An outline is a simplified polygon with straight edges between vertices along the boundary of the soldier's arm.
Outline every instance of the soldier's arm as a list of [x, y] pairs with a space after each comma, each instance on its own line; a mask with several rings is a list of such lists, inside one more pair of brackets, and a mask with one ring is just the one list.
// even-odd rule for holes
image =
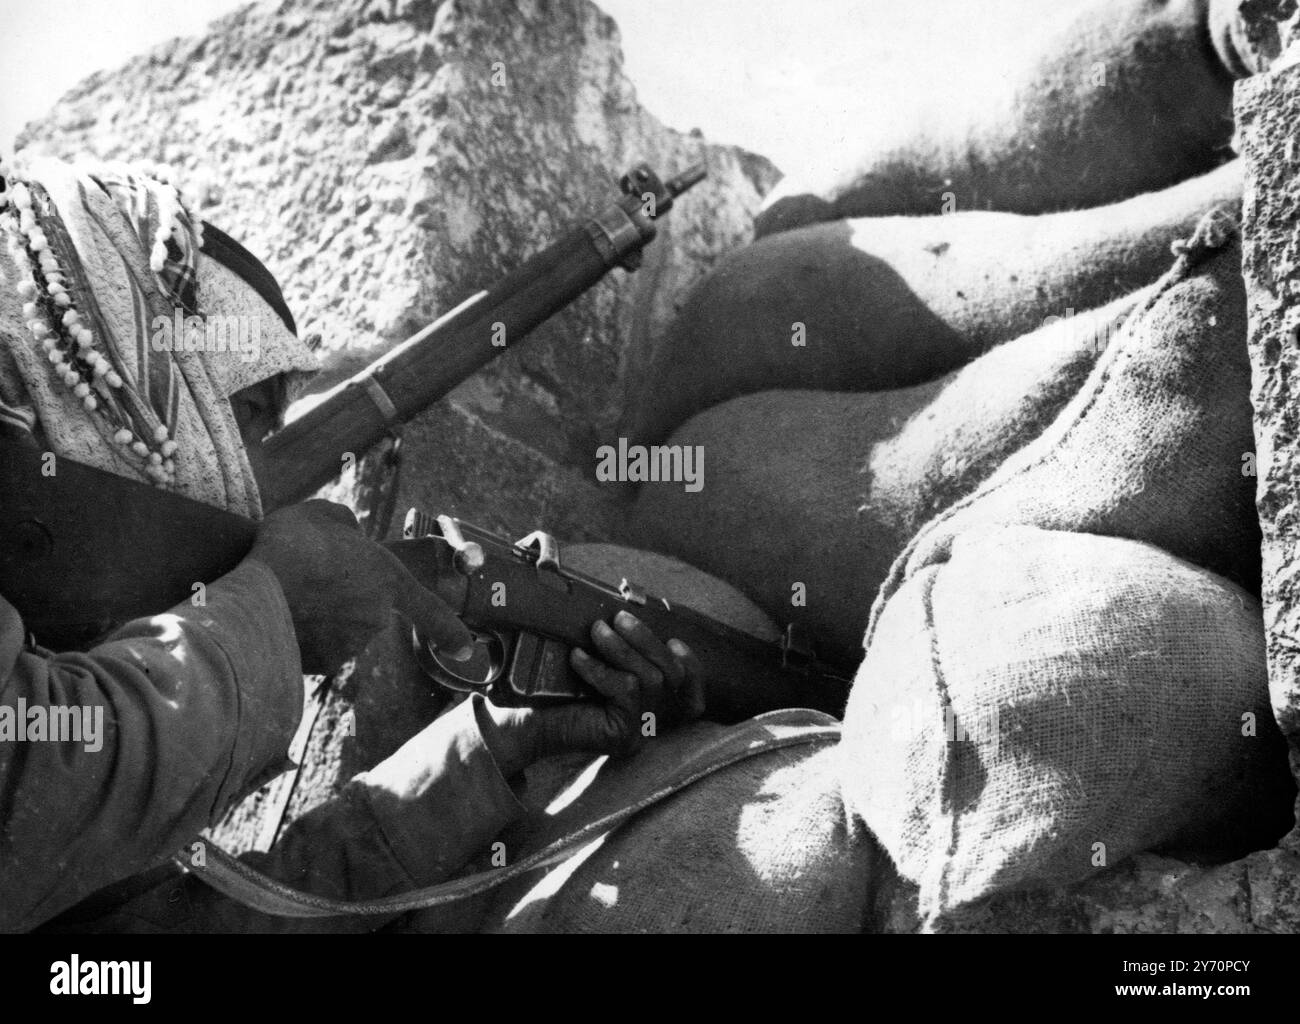
[[[301, 666], [289, 609], [274, 573], [252, 558], [207, 589], [203, 605], [183, 604], [162, 615], [132, 622], [88, 653], [57, 654], [26, 646], [21, 621], [13, 608], [0, 598], [0, 706], [8, 724], [23, 712], [22, 734], [0, 733], [0, 930], [37, 927], [72, 907], [54, 927], [112, 930], [327, 930], [375, 928], [383, 920], [309, 921], [265, 917], [166, 867], [168, 861], [235, 800], [281, 769], [302, 710]], [[296, 822], [270, 853], [245, 855], [255, 866], [280, 881], [320, 895], [357, 900], [436, 883], [461, 866], [521, 811], [496, 760], [513, 773], [524, 756], [493, 732], [496, 756], [479, 727], [494, 728], [470, 703], [434, 723], [377, 768], [352, 780], [341, 795]], [[31, 730], [32, 708], [48, 723], [51, 709], [68, 709], [90, 725], [74, 739]]]
[[55, 653], [28, 646], [18, 612], [0, 598], [0, 929], [33, 928], [101, 887], [162, 863], [233, 801], [281, 766], [302, 712], [301, 668], [289, 608], [271, 569], [250, 559], [208, 587], [202, 604], [184, 603], [161, 615], [130, 623], [88, 653]]
[[[483, 733], [493, 728], [476, 697], [438, 719], [377, 767], [352, 779], [340, 794], [295, 821], [268, 852], [245, 853], [241, 858], [267, 876], [310, 894], [347, 901], [371, 899], [432, 885], [450, 878], [523, 812], [503, 772], [512, 771], [514, 759], [502, 756], [500, 765]], [[387, 923], [396, 915], [296, 918], [269, 916], [211, 889], [197, 877], [173, 871], [108, 894], [56, 923], [57, 927], [74, 931], [139, 932], [314, 932], [371, 931]]]
[[[645, 741], [639, 731], [645, 709], [653, 708], [666, 727], [699, 714], [704, 706], [699, 664], [690, 649], [674, 640], [665, 645], [630, 614], [592, 628], [593, 645], [601, 659], [574, 655], [573, 668], [607, 701], [540, 710], [494, 708], [477, 694], [425, 728], [376, 768], [353, 779], [339, 796], [297, 820], [269, 852], [244, 854], [244, 859], [265, 874], [305, 892], [342, 900], [361, 901], [434, 885], [452, 876], [524, 812], [507, 780], [541, 757], [572, 751], [628, 753]], [[354, 915], [326, 918], [287, 918], [264, 914], [214, 892], [195, 877], [171, 874], [107, 908], [93, 909], [80, 920], [59, 923], [78, 930], [127, 931], [257, 931], [262, 932], [369, 931], [388, 923], [395, 915]], [[440, 909], [437, 927], [426, 911], [420, 927], [462, 931], [474, 928], [462, 904]]]

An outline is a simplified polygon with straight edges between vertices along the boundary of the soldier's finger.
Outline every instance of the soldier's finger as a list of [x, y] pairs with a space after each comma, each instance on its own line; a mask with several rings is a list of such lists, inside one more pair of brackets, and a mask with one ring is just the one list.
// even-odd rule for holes
[[669, 649], [653, 632], [648, 626], [628, 611], [620, 611], [613, 620], [614, 627], [633, 649], [657, 667], [675, 689], [685, 681], [685, 670], [683, 665], [674, 657]]
[[613, 667], [633, 674], [656, 696], [662, 691], [665, 677], [661, 670], [637, 651], [607, 623], [599, 621], [593, 624], [591, 633], [597, 652]]
[[616, 670], [578, 648], [573, 648], [570, 658], [571, 664], [580, 677], [599, 694], [621, 710], [634, 713], [639, 707], [639, 683], [632, 673]]
[[425, 587], [408, 571], [394, 555], [382, 548], [377, 548], [390, 565], [393, 603], [394, 609], [411, 623], [416, 629], [438, 652], [455, 661], [467, 661], [473, 656], [474, 651], [471, 633], [446, 603]]
[[685, 718], [690, 719], [701, 717], [706, 709], [703, 668], [698, 658], [688, 645], [676, 638], [668, 640], [668, 647], [684, 673], [685, 681], [679, 693], [679, 698]]

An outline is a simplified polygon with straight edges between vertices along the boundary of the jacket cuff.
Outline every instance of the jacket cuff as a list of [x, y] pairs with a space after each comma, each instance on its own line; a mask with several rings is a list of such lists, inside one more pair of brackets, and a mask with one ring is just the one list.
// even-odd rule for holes
[[377, 767], [354, 778], [348, 786], [350, 799], [365, 806], [382, 832], [396, 861], [417, 885], [433, 885], [451, 876], [510, 824], [524, 815], [525, 810], [497, 765], [480, 732], [474, 705], [484, 698], [476, 694], [436, 720]]

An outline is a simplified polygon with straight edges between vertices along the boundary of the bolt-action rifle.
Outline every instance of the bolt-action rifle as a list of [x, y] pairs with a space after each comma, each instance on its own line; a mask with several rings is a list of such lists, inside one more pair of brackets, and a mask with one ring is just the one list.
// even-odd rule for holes
[[268, 467], [262, 487], [263, 504], [268, 510], [305, 499], [340, 473], [344, 452], [363, 453], [404, 422], [430, 406], [495, 357], [591, 288], [616, 266], [632, 272], [641, 264], [642, 251], [657, 234], [656, 220], [672, 209], [676, 199], [707, 175], [698, 165], [665, 182], [643, 163], [621, 177], [622, 197], [594, 217], [587, 218], [492, 287], [476, 294], [333, 390], [325, 399], [272, 436], [262, 447]]

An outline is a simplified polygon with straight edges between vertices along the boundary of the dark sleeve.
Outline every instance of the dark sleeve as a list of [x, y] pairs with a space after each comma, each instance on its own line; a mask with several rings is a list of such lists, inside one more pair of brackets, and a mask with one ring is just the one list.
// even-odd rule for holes
[[[483, 699], [476, 696], [439, 718], [374, 769], [351, 780], [336, 799], [329, 800], [293, 823], [269, 852], [244, 854], [242, 859], [274, 879], [315, 895], [354, 901], [396, 894], [436, 884], [458, 873], [474, 855], [487, 851], [491, 840], [525, 813], [481, 736], [478, 714]], [[198, 877], [175, 872], [90, 919], [68, 924], [68, 930], [110, 932], [351, 932], [375, 930], [397, 915], [321, 918], [287, 918], [262, 914], [207, 887]], [[460, 907], [444, 912], [449, 928], [461, 930]]]
[[247, 561], [208, 587], [204, 607], [183, 603], [166, 613], [130, 623], [89, 652], [54, 654], [25, 646], [22, 622], [13, 607], [0, 598], [0, 930], [32, 928], [102, 887], [162, 863], [283, 760], [302, 713], [301, 667], [289, 610], [274, 574], [259, 562]]

